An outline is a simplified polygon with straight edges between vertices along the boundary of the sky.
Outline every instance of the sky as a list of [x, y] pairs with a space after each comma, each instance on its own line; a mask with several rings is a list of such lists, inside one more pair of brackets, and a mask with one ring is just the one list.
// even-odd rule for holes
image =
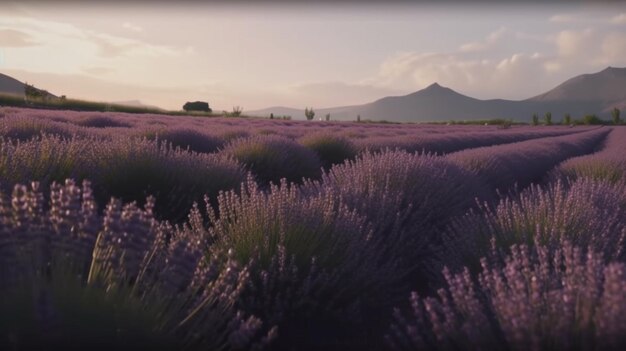
[[337, 3], [317, 2], [307, 5], [288, 5], [284, 2], [209, 3], [187, 2], [171, 5], [165, 2], [113, 2], [97, 5], [74, 2], [19, 2], [3, 1], [0, 5], [0, 72], [60, 95], [98, 101], [136, 101], [178, 111], [186, 101], [203, 100], [216, 110], [231, 110], [233, 106], [241, 106], [245, 111], [274, 106], [304, 107], [311, 106], [319, 108], [367, 103], [388, 95], [404, 95], [426, 87], [435, 82], [475, 98], [525, 99], [546, 91], [576, 75], [600, 71], [608, 66], [626, 67], [626, 5], [622, 3], [578, 2], [574, 4], [564, 2], [502, 5], [488, 2], [466, 4], [455, 2], [443, 4], [371, 1], [364, 5], [353, 1]]

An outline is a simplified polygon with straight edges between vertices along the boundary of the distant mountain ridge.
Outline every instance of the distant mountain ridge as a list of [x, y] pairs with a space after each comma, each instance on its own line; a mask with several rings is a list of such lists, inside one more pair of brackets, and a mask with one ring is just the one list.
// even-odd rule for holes
[[25, 84], [9, 76], [0, 73], [0, 92], [5, 94], [25, 96]]
[[531, 98], [527, 101], [598, 101], [613, 102], [623, 100], [626, 96], [626, 68], [617, 68], [609, 67], [595, 74], [585, 74], [577, 76], [568, 80], [549, 91], [543, 94]]
[[[500, 118], [529, 122], [534, 112], [542, 116], [547, 112], [551, 112], [555, 121], [568, 114], [575, 118], [588, 114], [595, 114], [608, 120], [611, 111], [615, 107], [622, 109], [626, 108], [626, 68], [609, 67], [599, 72], [580, 75], [572, 78], [544, 93], [524, 100], [509, 100], [501, 99], [481, 100], [461, 94], [447, 87], [434, 83], [424, 89], [402, 96], [388, 96], [366, 104], [315, 109], [317, 120], [330, 113], [332, 120], [356, 120], [358, 115], [363, 120], [384, 120], [404, 122], [416, 122], [487, 119]], [[295, 119], [305, 119], [304, 109], [276, 106], [260, 110], [244, 111], [246, 115], [268, 116], [272, 113], [276, 116], [291, 116]], [[24, 96], [24, 83], [0, 73], [0, 93]], [[136, 100], [116, 102], [123, 105], [138, 107], [151, 107]]]
[[[15, 96], [25, 97], [25, 86], [27, 85], [14, 78], [4, 74], [0, 73], [0, 94], [17, 95]], [[146, 108], [161, 110], [161, 108], [155, 106], [147, 105], [143, 103], [139, 100], [126, 100], [128, 101], [123, 101], [109, 102], [112, 104], [127, 106], [131, 107]], [[57, 97], [51, 93], [47, 93], [49, 97]]]
[[[481, 100], [464, 95], [435, 83], [423, 89], [404, 96], [390, 96], [362, 105], [316, 109], [316, 118], [322, 118], [327, 114], [331, 114], [331, 120], [354, 120], [359, 116], [363, 119], [411, 122], [462, 120], [470, 120], [500, 118], [529, 121], [535, 112], [542, 116], [547, 112], [551, 112], [555, 121], [569, 113], [575, 118], [588, 114], [596, 114], [603, 118], [608, 118], [613, 107], [626, 108], [626, 68], [617, 68], [609, 67], [597, 73], [580, 75], [568, 80], [547, 92], [525, 100], [509, 100], [501, 99]], [[266, 116], [270, 113], [281, 114], [289, 113], [294, 119], [305, 119], [304, 110], [284, 107], [246, 112], [252, 115]]]

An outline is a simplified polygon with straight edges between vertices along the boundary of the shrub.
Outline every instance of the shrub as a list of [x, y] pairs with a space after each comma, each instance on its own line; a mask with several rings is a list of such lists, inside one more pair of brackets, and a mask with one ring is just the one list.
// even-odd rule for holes
[[222, 139], [226, 142], [234, 140], [240, 138], [245, 138], [250, 136], [250, 134], [247, 130], [239, 129], [232, 129], [234, 130], [229, 130], [225, 131], [218, 135], [218, 137]]
[[399, 259], [403, 262], [398, 268], [406, 273], [416, 270], [429, 278], [431, 273], [438, 274], [439, 268], [432, 272], [432, 267], [439, 258], [433, 247], [441, 244], [437, 234], [453, 216], [461, 215], [474, 204], [475, 197], [484, 196], [486, 192], [478, 181], [470, 174], [442, 158], [431, 155], [416, 155], [401, 151], [392, 151], [388, 150], [381, 153], [364, 153], [355, 160], [334, 167], [328, 172], [323, 174], [321, 181], [307, 183], [303, 189], [306, 193], [313, 194], [319, 193], [328, 194], [340, 199], [349, 207], [365, 215], [374, 227], [374, 236], [381, 244], [380, 250], [389, 258]]
[[145, 131], [141, 134], [150, 140], [154, 140], [158, 139], [172, 144], [174, 148], [180, 147], [180, 148], [202, 153], [211, 153], [216, 151], [224, 145], [224, 141], [217, 137], [196, 131], [197, 130], [182, 128], [165, 128], [165, 129]]
[[132, 126], [131, 124], [124, 122], [120, 121], [120, 120], [103, 115], [91, 115], [75, 120], [73, 123], [80, 126], [87, 127], [103, 128], [110, 127], [124, 127], [128, 128]]
[[305, 109], [305, 116], [307, 120], [313, 120], [315, 115], [313, 108], [309, 109], [308, 107], [306, 108]]
[[234, 140], [225, 147], [222, 153], [232, 157], [248, 167], [252, 171], [259, 181], [266, 183], [272, 182], [278, 183], [282, 177], [291, 182], [301, 182], [303, 177], [310, 178], [320, 177], [321, 169], [321, 165], [319, 160], [315, 153], [294, 141], [284, 137], [272, 135], [258, 135], [247, 138], [242, 138]]
[[386, 337], [391, 347], [398, 350], [584, 350], [623, 349], [626, 345], [624, 338], [626, 332], [626, 267], [622, 264], [604, 262], [602, 255], [589, 250], [586, 254], [583, 250], [566, 243], [554, 252], [542, 246], [531, 249], [524, 245], [510, 247], [511, 254], [501, 263], [490, 264], [483, 260], [482, 270], [476, 282], [467, 269], [457, 275], [444, 270], [448, 286], [438, 291], [438, 297], [421, 297], [414, 293], [410, 297], [411, 315], [408, 319], [398, 308], [394, 312], [395, 321]]
[[[295, 185], [290, 185], [283, 181], [280, 186], [272, 185], [267, 193], [261, 191], [251, 178], [242, 188], [239, 195], [233, 191], [220, 194], [218, 212], [209, 212], [211, 225], [208, 230], [218, 248], [232, 248], [235, 258], [243, 263], [252, 258], [250, 289], [242, 297], [241, 306], [271, 324], [277, 324], [281, 338], [277, 341], [279, 349], [336, 349], [342, 340], [351, 339], [356, 333], [361, 337], [351, 341], [361, 345], [363, 338], [363, 326], [378, 317], [372, 311], [388, 304], [385, 290], [393, 288], [392, 282], [398, 278], [391, 263], [380, 262], [379, 254], [370, 243], [370, 232], [364, 218], [329, 196], [303, 197]], [[196, 216], [194, 223], [203, 223]]]
[[333, 165], [342, 163], [347, 160], [353, 160], [357, 153], [355, 145], [347, 138], [330, 134], [309, 134], [299, 139], [299, 143], [312, 150], [317, 154], [323, 165], [327, 169]]
[[571, 241], [576, 246], [585, 247], [589, 246], [612, 260], [626, 258], [624, 247], [626, 238], [626, 185], [617, 186], [606, 183], [587, 180], [580, 180], [568, 186], [560, 182], [551, 185], [545, 190], [538, 186], [532, 186], [523, 192], [516, 198], [503, 198], [493, 210], [484, 205], [478, 213], [471, 213], [454, 221], [450, 227], [447, 241], [449, 249], [450, 265], [466, 265], [474, 269], [478, 268], [479, 258], [514, 244], [533, 245], [536, 241], [551, 248], [563, 240]]
[[603, 122], [600, 118], [593, 114], [589, 115], [585, 115], [583, 118], [583, 123], [587, 125], [594, 125], [603, 124]]
[[550, 125], [552, 125], [552, 116], [550, 112], [547, 112], [544, 117], [545, 120], [545, 124], [549, 126]]
[[193, 111], [212, 112], [207, 102], [197, 101], [193, 102], [186, 102], [183, 106], [183, 110], [188, 112]]
[[536, 113], [532, 115], [532, 125], [535, 126], [539, 125], [539, 118], [538, 113], [537, 115]]
[[568, 113], [569, 114], [565, 114], [563, 121], [563, 124], [568, 125], [570, 125], [572, 121], [571, 119], [571, 115]]
[[612, 111], [611, 109], [612, 120], [614, 125], [618, 125], [621, 123], [620, 116], [620, 109], [616, 108], [615, 107]]
[[10, 138], [14, 140], [25, 141], [41, 136], [43, 134], [49, 134], [67, 138], [79, 133], [79, 131], [77, 127], [71, 128], [71, 127], [58, 122], [42, 120], [37, 118], [20, 117], [14, 118], [11, 117], [5, 118], [0, 122], [0, 135], [6, 138]]
[[231, 113], [228, 115], [234, 117], [239, 117], [243, 111], [243, 108], [239, 106], [234, 106]]
[[152, 215], [153, 202], [149, 200], [143, 210], [134, 204], [122, 205], [118, 200], [111, 200], [102, 218], [98, 216], [88, 182], [81, 188], [67, 180], [64, 185], [53, 185], [50, 211], [44, 209], [43, 197], [35, 183], [31, 189], [19, 185], [15, 187], [10, 203], [4, 202], [0, 205], [3, 218], [0, 228], [0, 346], [4, 349], [133, 349], [151, 347], [159, 349], [235, 349], [267, 343], [271, 335], [264, 337], [258, 333], [261, 326], [260, 319], [237, 312], [233, 306], [248, 278], [247, 268], [229, 258], [223, 268], [215, 262], [204, 258], [201, 248], [190, 238], [180, 236], [172, 237], [172, 228], [156, 223]]
[[614, 184], [622, 182], [626, 179], [625, 175], [626, 169], [626, 160], [618, 159], [613, 159], [602, 157], [581, 157], [580, 159], [574, 158], [566, 161], [557, 167], [550, 175], [551, 178], [563, 181], [573, 181], [580, 178], [592, 179], [598, 181], [606, 181]]

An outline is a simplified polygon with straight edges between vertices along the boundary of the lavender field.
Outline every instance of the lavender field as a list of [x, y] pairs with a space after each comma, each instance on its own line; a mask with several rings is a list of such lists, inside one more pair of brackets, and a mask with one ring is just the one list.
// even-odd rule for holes
[[76, 349], [255, 350], [626, 350], [626, 126], [522, 126], [398, 124], [301, 121], [253, 118], [214, 118], [97, 112], [56, 111], [0, 107], [0, 350]]

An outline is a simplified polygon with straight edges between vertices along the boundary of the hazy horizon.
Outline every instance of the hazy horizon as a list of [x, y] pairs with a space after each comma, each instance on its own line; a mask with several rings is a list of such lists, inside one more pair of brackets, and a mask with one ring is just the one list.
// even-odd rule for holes
[[0, 72], [60, 95], [99, 101], [139, 100], [146, 104], [178, 110], [186, 100], [207, 100], [213, 108], [228, 110], [236, 104], [249, 111], [273, 106], [304, 107], [326, 107], [366, 103], [384, 96], [406, 94], [423, 88], [435, 82], [476, 98], [524, 99], [543, 92], [578, 74], [598, 72], [608, 66], [626, 67], [626, 6], [605, 4], [502, 5], [485, 3], [470, 5], [405, 4], [360, 6], [353, 2], [291, 6], [276, 3], [227, 5], [186, 3], [178, 7], [159, 2], [125, 4], [116, 2], [98, 6], [67, 2], [0, 3]]

